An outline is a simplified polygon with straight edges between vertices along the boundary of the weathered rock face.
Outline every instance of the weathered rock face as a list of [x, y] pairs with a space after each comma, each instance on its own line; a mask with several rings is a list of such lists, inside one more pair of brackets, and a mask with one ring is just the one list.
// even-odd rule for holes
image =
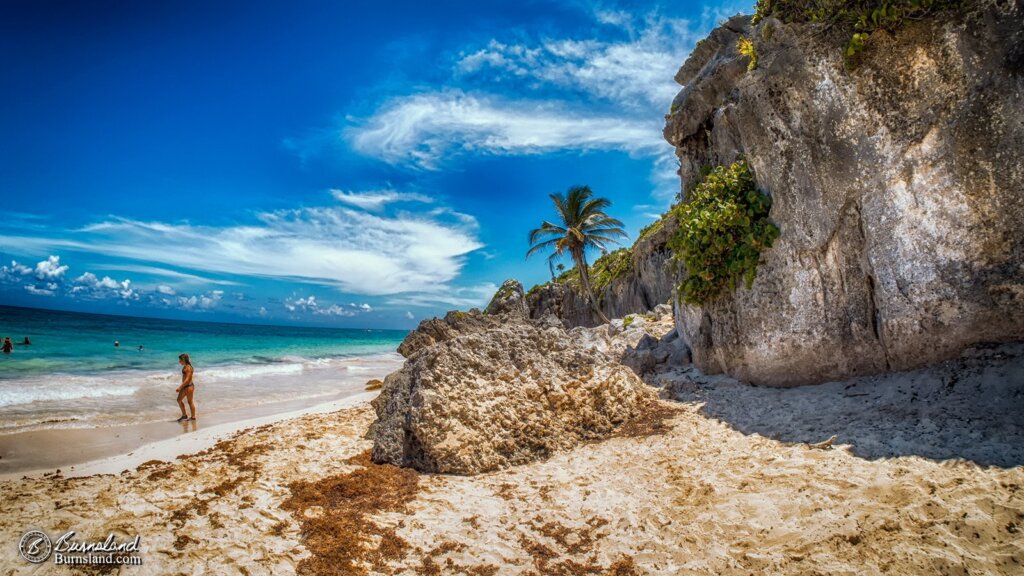
[[[621, 318], [629, 314], [642, 313], [652, 310], [658, 305], [670, 302], [675, 276], [671, 262], [672, 256], [666, 245], [669, 232], [674, 227], [674, 219], [668, 218], [666, 224], [638, 241], [632, 248], [630, 268], [628, 272], [610, 282], [608, 286], [595, 294], [601, 308], [608, 318]], [[537, 288], [526, 295], [530, 318], [541, 318], [549, 314], [557, 316], [568, 327], [585, 326], [592, 327], [602, 323], [584, 297], [572, 286], [560, 284], [551, 284]]]
[[419, 351], [434, 344], [452, 339], [463, 333], [480, 332], [500, 324], [501, 320], [496, 316], [483, 314], [477, 309], [473, 309], [468, 312], [458, 311], [449, 311], [444, 318], [432, 318], [421, 321], [416, 330], [409, 333], [397, 349], [398, 353], [407, 358]]
[[595, 349], [581, 345], [560, 325], [533, 321], [507, 321], [485, 331], [464, 333], [422, 349], [408, 359], [403, 369], [388, 376], [380, 395], [373, 402], [378, 418], [369, 431], [374, 443], [372, 459], [432, 472], [472, 474], [529, 462], [609, 434], [617, 427], [642, 413], [657, 396], [630, 370]]
[[517, 279], [507, 279], [495, 294], [485, 310], [485, 314], [494, 315], [511, 315], [517, 317], [524, 318], [529, 316], [529, 310], [526, 301], [522, 284]]
[[[702, 166], [728, 164], [743, 155], [754, 170], [760, 188], [774, 198], [770, 217], [782, 231], [774, 246], [763, 255], [756, 282], [704, 307], [676, 306], [676, 324], [699, 368], [758, 383], [783, 386], [816, 383], [855, 375], [916, 367], [951, 357], [972, 343], [1024, 339], [1024, 72], [1024, 18], [1019, 3], [991, 2], [969, 15], [944, 16], [910, 24], [894, 35], [876, 32], [855, 69], [844, 69], [841, 40], [769, 18], [752, 27], [748, 17], [732, 18], [700, 44], [675, 77], [683, 86], [666, 121], [665, 138], [676, 147], [683, 184], [694, 182]], [[741, 35], [753, 38], [760, 66], [750, 73], [734, 45]]]

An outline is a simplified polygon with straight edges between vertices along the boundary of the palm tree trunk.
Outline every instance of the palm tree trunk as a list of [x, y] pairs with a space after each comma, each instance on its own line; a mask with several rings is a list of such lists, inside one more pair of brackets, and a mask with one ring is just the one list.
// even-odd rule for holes
[[596, 299], [593, 293], [589, 278], [589, 271], [584, 250], [581, 249], [572, 251], [572, 255], [579, 273], [581, 283], [585, 296], [589, 301], [593, 310], [603, 323], [609, 323], [610, 321], [597, 305]]

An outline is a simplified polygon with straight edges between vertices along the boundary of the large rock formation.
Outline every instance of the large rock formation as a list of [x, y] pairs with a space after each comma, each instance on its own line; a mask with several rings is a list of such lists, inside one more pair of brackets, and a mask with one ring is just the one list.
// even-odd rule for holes
[[[695, 182], [702, 167], [727, 164], [743, 155], [754, 170], [760, 188], [773, 197], [771, 216], [782, 235], [764, 255], [752, 290], [742, 287], [705, 307], [677, 306], [676, 323], [702, 371], [721, 372], [755, 383], [790, 386], [920, 366], [953, 356], [972, 343], [1024, 339], [1024, 23], [1020, 2], [987, 2], [967, 14], [944, 15], [908, 24], [894, 35], [876, 31], [853, 69], [844, 65], [842, 48], [845, 38], [808, 24], [787, 24], [768, 18], [752, 27], [749, 17], [734, 17], [700, 43], [675, 77], [685, 87], [674, 100], [664, 137], [676, 147], [683, 184]], [[737, 54], [736, 43], [741, 36], [752, 38], [760, 64], [748, 73], [746, 57]]]
[[[608, 318], [622, 318], [629, 314], [642, 313], [652, 310], [658, 305], [670, 302], [676, 275], [671, 263], [672, 256], [666, 246], [668, 235], [674, 227], [674, 220], [670, 217], [648, 234], [638, 240], [630, 250], [630, 264], [628, 270], [611, 281], [595, 295], [602, 310]], [[568, 284], [549, 283], [535, 288], [527, 294], [530, 318], [542, 318], [550, 314], [557, 316], [568, 327], [584, 326], [592, 327], [602, 323], [589, 304], [576, 287]]]
[[472, 474], [529, 462], [606, 435], [643, 412], [657, 396], [630, 370], [592, 347], [584, 346], [556, 322], [527, 321], [504, 315], [501, 323], [485, 330], [462, 333], [415, 351], [402, 368], [386, 378], [382, 392], [373, 402], [378, 418], [371, 428], [374, 461], [413, 467], [423, 471], [462, 474]]

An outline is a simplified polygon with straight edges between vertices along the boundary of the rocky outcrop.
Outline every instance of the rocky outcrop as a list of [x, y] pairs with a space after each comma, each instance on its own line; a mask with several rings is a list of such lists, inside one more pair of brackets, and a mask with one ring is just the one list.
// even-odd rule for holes
[[630, 370], [595, 348], [581, 343], [556, 322], [516, 321], [506, 315], [501, 323], [481, 331], [470, 331], [416, 350], [399, 371], [389, 375], [379, 396], [372, 402], [378, 418], [371, 428], [374, 460], [436, 473], [474, 474], [529, 462], [610, 434], [619, 426], [643, 414], [657, 395]]
[[485, 314], [494, 315], [509, 315], [524, 318], [529, 316], [529, 309], [525, 297], [523, 286], [517, 279], [508, 279], [502, 285], [492, 298], [485, 310]]
[[[756, 383], [790, 386], [921, 366], [954, 356], [972, 343], [1024, 340], [1024, 88], [1024, 17], [1018, 2], [986, 2], [966, 14], [943, 15], [907, 25], [894, 35], [876, 31], [853, 69], [843, 63], [844, 38], [808, 24], [785, 24], [769, 17], [752, 27], [749, 17], [734, 17], [701, 42], [675, 78], [684, 87], [673, 103], [664, 136], [676, 148], [683, 185], [695, 182], [702, 167], [727, 164], [743, 156], [753, 168], [759, 187], [773, 198], [771, 218], [782, 234], [763, 256], [752, 289], [741, 288], [703, 307], [676, 305], [676, 324], [698, 367]], [[758, 69], [747, 72], [747, 58], [736, 53], [736, 42], [742, 35], [752, 39], [758, 56]]]
[[501, 321], [498, 316], [482, 314], [478, 309], [473, 309], [468, 312], [458, 311], [449, 311], [444, 318], [432, 318], [421, 321], [417, 328], [409, 333], [398, 347], [397, 352], [407, 358], [419, 351], [440, 342], [451, 340], [460, 334], [483, 331], [499, 325]]
[[[670, 302], [675, 276], [671, 262], [671, 254], [666, 246], [669, 231], [674, 228], [674, 221], [670, 216], [665, 222], [637, 241], [630, 250], [630, 265], [628, 270], [608, 283], [603, 289], [595, 291], [599, 306], [608, 318], [622, 318], [630, 314], [643, 313], [652, 310], [658, 305]], [[552, 313], [568, 327], [585, 326], [598, 326], [601, 322], [585, 298], [576, 287], [568, 284], [549, 283], [532, 289], [527, 295], [530, 318], [541, 318]]]
[[575, 327], [569, 333], [583, 346], [595, 349], [630, 368], [639, 376], [643, 377], [666, 370], [675, 369], [689, 364], [689, 351], [674, 325], [672, 307], [666, 304], [660, 304], [653, 311], [643, 314], [632, 314], [596, 327]]

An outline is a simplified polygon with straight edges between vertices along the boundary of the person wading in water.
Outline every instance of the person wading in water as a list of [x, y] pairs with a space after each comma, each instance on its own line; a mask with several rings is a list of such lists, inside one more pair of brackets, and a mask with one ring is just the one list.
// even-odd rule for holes
[[[196, 410], [194, 402], [194, 393], [195, 387], [193, 381], [193, 368], [188, 354], [183, 353], [179, 355], [179, 364], [182, 365], [182, 380], [181, 384], [176, 390], [178, 404], [181, 410], [181, 416], [177, 421], [196, 420]], [[191, 418], [187, 415], [184, 400], [187, 398], [191, 414]]]

